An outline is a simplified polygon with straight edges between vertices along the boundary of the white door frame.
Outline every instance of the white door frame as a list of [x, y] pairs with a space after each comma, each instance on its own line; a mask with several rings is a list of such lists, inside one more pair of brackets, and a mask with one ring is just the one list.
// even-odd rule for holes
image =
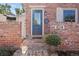
[[[42, 8], [32, 8], [31, 11], [31, 36], [34, 37], [42, 37], [44, 34], [44, 9]], [[42, 35], [32, 35], [32, 14], [33, 10], [42, 10], [42, 19], [43, 17], [42, 22]]]

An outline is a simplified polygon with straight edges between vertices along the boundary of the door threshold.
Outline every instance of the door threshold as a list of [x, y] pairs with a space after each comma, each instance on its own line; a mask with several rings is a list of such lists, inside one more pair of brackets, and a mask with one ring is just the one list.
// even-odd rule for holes
[[32, 37], [32, 39], [42, 39], [42, 37]]
[[42, 37], [42, 35], [36, 35], [31, 37], [33, 38], [31, 39], [41, 39]]

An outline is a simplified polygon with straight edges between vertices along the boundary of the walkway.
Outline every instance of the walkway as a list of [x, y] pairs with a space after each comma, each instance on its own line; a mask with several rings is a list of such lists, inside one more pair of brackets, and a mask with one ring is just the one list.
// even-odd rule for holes
[[28, 47], [28, 49], [26, 53], [24, 54], [22, 54], [21, 49], [17, 50], [14, 54], [14, 56], [48, 56], [47, 47], [45, 43], [44, 43], [42, 39], [33, 39], [31, 40], [25, 40], [23, 41], [23, 45], [29, 46]]

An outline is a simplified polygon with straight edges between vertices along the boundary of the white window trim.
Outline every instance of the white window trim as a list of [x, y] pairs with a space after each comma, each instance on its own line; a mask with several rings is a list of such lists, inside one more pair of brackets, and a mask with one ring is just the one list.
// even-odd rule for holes
[[[60, 7], [57, 7], [60, 8], [62, 11], [61, 14], [60, 14], [61, 16], [59, 16], [57, 15], [57, 20], [60, 21], [59, 17], [61, 17], [62, 16], [62, 18], [61, 19], [63, 20], [62, 22], [64, 22], [64, 18], [63, 17], [64, 17], [63, 12], [64, 10], [75, 10], [75, 21], [77, 23], [78, 22], [78, 11], [77, 8], [60, 8]], [[58, 14], [58, 13], [57, 14]], [[59, 19], [59, 20], [58, 19]]]
[[[61, 8], [64, 10], [62, 11], [67, 10], [75, 10], [75, 21], [77, 24], [78, 20], [78, 13], [77, 8]], [[64, 19], [63, 18], [63, 20], [64, 20]]]
[[[32, 8], [31, 11], [31, 36], [34, 37], [42, 37], [44, 34], [44, 8], [38, 8], [40, 7], [36, 8]], [[42, 22], [42, 35], [32, 35], [32, 14], [33, 10], [42, 10], [43, 11], [42, 16], [43, 17]]]

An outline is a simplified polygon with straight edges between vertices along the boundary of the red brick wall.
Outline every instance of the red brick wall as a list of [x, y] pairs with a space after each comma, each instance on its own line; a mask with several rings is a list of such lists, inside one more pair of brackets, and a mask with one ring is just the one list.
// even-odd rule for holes
[[[50, 32], [55, 32], [53, 31], [57, 32], [57, 34], [61, 37], [62, 41], [61, 39], [61, 45], [59, 45], [59, 49], [64, 50], [69, 50], [67, 51], [71, 50], [69, 51], [75, 50], [75, 51], [79, 50], [79, 24], [73, 23], [69, 23], [71, 22], [67, 23], [66, 22], [64, 23], [55, 23], [55, 26], [58, 26], [56, 27], [59, 29], [55, 29], [55, 31], [53, 27], [52, 26], [50, 30], [52, 31]], [[64, 29], [61, 27], [63, 26], [64, 26]], [[62, 28], [59, 28], [58, 27], [60, 27]], [[52, 25], [53, 25], [53, 24], [52, 23]], [[63, 25], [62, 25], [62, 24], [63, 24]]]
[[[56, 21], [56, 11], [58, 7], [67, 8], [75, 8], [79, 9], [79, 4], [75, 3], [49, 3], [51, 4], [47, 3], [42, 3], [44, 4], [40, 3], [36, 4], [37, 3], [26, 3], [28, 4], [24, 4], [24, 5], [26, 9], [26, 27], [27, 31], [26, 29], [27, 33], [31, 34], [31, 8], [34, 8], [29, 6], [40, 6], [41, 5], [46, 7], [41, 7], [45, 9], [43, 10], [47, 12], [45, 13], [44, 11], [44, 22], [46, 17], [47, 19], [48, 17], [49, 22], [55, 23]], [[47, 28], [49, 33], [49, 28], [45, 23], [44, 26], [44, 31], [47, 32], [46, 30]], [[46, 15], [45, 16], [45, 14], [46, 14]]]
[[0, 46], [12, 46], [19, 47], [21, 43], [22, 38], [21, 40], [20, 28], [20, 24], [17, 22], [0, 22]]
[[[44, 21], [45, 21], [45, 18], [48, 18], [49, 22], [51, 22], [51, 26], [54, 24], [56, 24], [56, 25], [61, 26], [61, 24], [56, 23], [56, 11], [58, 7], [61, 7], [61, 8], [77, 8], [79, 10], [79, 4], [78, 3], [61, 3], [59, 4], [59, 3], [51, 3], [51, 4], [46, 4], [46, 3], [40, 4], [40, 3], [39, 4], [27, 3], [27, 4], [24, 4], [26, 9], [26, 31], [27, 31], [27, 33], [31, 34], [31, 8], [34, 8], [29, 6], [39, 6], [41, 5], [46, 7], [41, 7], [44, 8], [44, 11], [46, 11], [46, 13], [44, 12]], [[68, 49], [71, 50], [72, 49], [72, 50], [74, 49], [77, 50], [78, 49], [79, 50], [79, 24], [78, 23], [72, 23], [72, 26], [70, 22], [69, 23], [62, 23], [64, 25], [65, 29], [64, 30], [61, 29], [61, 30], [56, 30], [61, 37], [62, 39], [62, 42], [60, 46], [61, 47], [61, 49], [64, 49], [65, 50], [65, 49]], [[46, 32], [50, 33], [53, 32], [53, 30], [55, 29], [50, 27], [51, 27], [45, 24], [44, 24], [44, 30], [45, 32], [44, 33], [46, 33]], [[79, 12], [78, 12], [78, 16], [79, 16]], [[48, 29], [48, 31], [46, 31]], [[46, 14], [46, 15], [45, 15]], [[78, 17], [79, 18], [79, 17]]]

